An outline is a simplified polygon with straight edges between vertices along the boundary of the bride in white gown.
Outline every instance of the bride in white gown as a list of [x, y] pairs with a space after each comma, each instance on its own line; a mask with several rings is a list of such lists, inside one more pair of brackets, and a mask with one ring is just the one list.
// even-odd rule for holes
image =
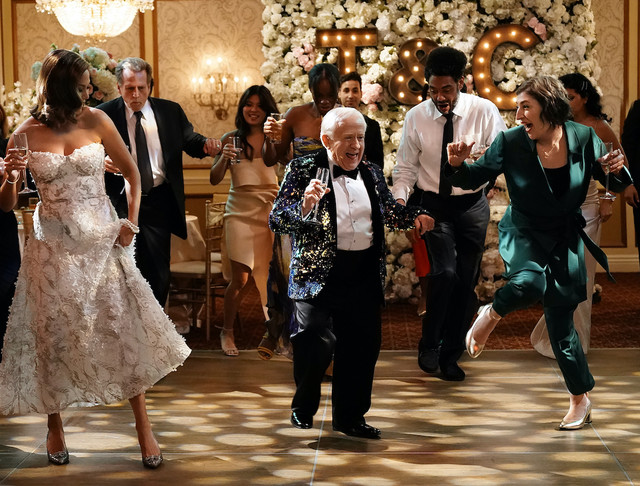
[[[102, 112], [83, 105], [91, 91], [88, 63], [71, 51], [55, 50], [45, 58], [36, 87], [38, 98], [31, 117], [15, 132], [27, 134], [31, 152], [27, 157], [18, 156], [11, 137], [6, 164], [7, 174], [0, 191], [16, 195], [20, 184], [20, 172], [27, 162], [36, 182], [41, 200], [34, 214], [34, 229], [26, 245], [5, 339], [0, 367], [0, 415], [47, 413], [48, 417], [47, 449], [49, 461], [55, 464], [67, 464], [69, 459], [59, 412], [72, 404], [87, 405], [107, 404], [129, 399], [136, 419], [136, 428], [145, 467], [157, 468], [163, 460], [147, 416], [144, 392], [160, 379], [183, 363], [190, 351], [157, 302], [149, 286], [135, 266], [130, 248], [135, 233], [140, 197], [140, 178], [134, 162], [110, 119]], [[104, 189], [104, 166], [105, 148], [127, 181], [129, 206], [128, 219], [118, 219]]]

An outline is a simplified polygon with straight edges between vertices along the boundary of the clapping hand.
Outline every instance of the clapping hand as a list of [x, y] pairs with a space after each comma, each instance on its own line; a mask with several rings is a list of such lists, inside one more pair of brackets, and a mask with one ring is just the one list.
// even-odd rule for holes
[[471, 142], [468, 146], [465, 142], [462, 141], [458, 142], [450, 143], [447, 145], [448, 163], [453, 167], [460, 167], [462, 164], [470, 155], [475, 142]]

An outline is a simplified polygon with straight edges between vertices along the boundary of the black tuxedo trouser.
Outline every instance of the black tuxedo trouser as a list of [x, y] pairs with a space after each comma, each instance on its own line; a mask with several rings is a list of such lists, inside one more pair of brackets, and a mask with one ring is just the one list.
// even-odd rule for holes
[[153, 188], [148, 195], [142, 195], [139, 216], [140, 233], [136, 236], [135, 253], [136, 263], [142, 275], [149, 283], [158, 302], [164, 307], [169, 293], [170, 275], [171, 217], [176, 211], [173, 195], [169, 184], [165, 183]]
[[422, 198], [422, 207], [429, 210], [435, 219], [435, 228], [423, 235], [426, 245], [431, 267], [429, 278], [426, 306], [427, 311], [422, 320], [422, 336], [419, 346], [419, 350], [440, 348], [440, 366], [457, 361], [464, 350], [464, 337], [470, 325], [471, 320], [478, 307], [477, 297], [475, 293], [483, 251], [490, 211], [486, 198], [481, 191], [470, 195], [450, 196], [445, 197], [429, 192], [424, 192]]
[[334, 356], [332, 388], [333, 425], [348, 426], [364, 422], [364, 416], [370, 407], [375, 365], [379, 354], [381, 339], [381, 297], [378, 254], [373, 247], [363, 251], [338, 251], [336, 261], [321, 292], [316, 298], [294, 302], [298, 329], [292, 336], [296, 390], [292, 403], [292, 411], [311, 418], [318, 411], [323, 375]]

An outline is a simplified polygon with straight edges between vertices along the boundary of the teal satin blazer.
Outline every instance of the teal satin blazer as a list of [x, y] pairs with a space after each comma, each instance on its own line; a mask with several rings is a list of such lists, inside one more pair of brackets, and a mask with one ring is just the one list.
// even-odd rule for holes
[[[569, 177], [569, 188], [559, 199], [554, 196], [541, 163], [537, 155], [535, 142], [530, 139], [522, 126], [500, 133], [485, 154], [473, 164], [465, 164], [455, 172], [453, 168], [447, 166], [447, 174], [452, 185], [467, 189], [476, 188], [504, 172], [511, 202], [499, 224], [500, 241], [499, 250], [505, 264], [507, 278], [518, 271], [527, 270], [547, 273], [547, 289], [544, 297], [546, 306], [573, 305], [586, 299], [586, 271], [584, 261], [584, 244], [610, 276], [606, 255], [584, 232], [585, 221], [579, 208], [585, 199], [591, 177], [605, 183], [605, 175], [597, 159], [606, 153], [605, 146], [590, 127], [569, 121], [564, 124], [568, 149]], [[619, 192], [632, 182], [626, 167], [617, 177], [610, 173], [609, 186], [612, 191]]]

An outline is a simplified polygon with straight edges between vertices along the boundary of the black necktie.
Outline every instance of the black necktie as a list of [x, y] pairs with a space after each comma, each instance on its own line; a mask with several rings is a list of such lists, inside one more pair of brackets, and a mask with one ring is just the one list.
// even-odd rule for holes
[[445, 115], [446, 121], [444, 126], [441, 153], [441, 166], [439, 188], [439, 194], [443, 196], [449, 196], [451, 193], [451, 185], [446, 178], [444, 174], [444, 169], [448, 161], [447, 146], [449, 143], [453, 142], [453, 113], [451, 112]]
[[358, 172], [358, 168], [348, 171], [336, 164], [333, 168], [333, 177], [336, 178], [340, 176], [344, 175], [353, 179], [357, 179]]
[[150, 160], [145, 133], [141, 123], [142, 112], [138, 111], [133, 113], [136, 117], [135, 134], [135, 139], [137, 159], [137, 163], [141, 178], [141, 188], [143, 194], [148, 194], [153, 187], [153, 178]]

